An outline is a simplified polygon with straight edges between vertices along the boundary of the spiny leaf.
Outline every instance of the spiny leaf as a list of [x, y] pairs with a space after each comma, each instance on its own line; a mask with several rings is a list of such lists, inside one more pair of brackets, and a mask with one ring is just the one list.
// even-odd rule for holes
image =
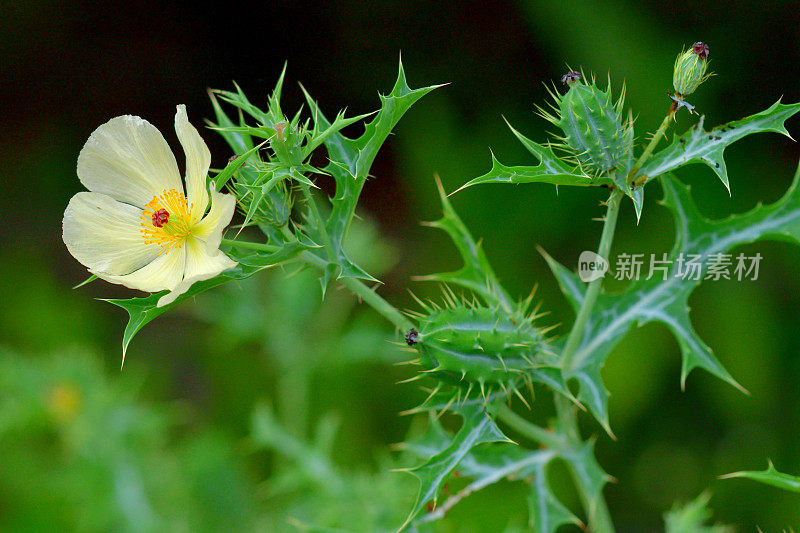
[[776, 132], [791, 137], [784, 125], [785, 121], [800, 110], [800, 103], [784, 105], [779, 100], [768, 109], [737, 121], [718, 126], [707, 132], [703, 130], [704, 117], [688, 131], [680, 136], [674, 136], [671, 144], [656, 154], [644, 164], [639, 174], [647, 181], [687, 164], [696, 163], [703, 163], [709, 166], [718, 176], [730, 193], [730, 188], [723, 153], [727, 146], [748, 135], [763, 132]]
[[500, 284], [482, 248], [480, 242], [476, 242], [453, 208], [437, 176], [436, 182], [439, 192], [443, 210], [443, 217], [437, 221], [426, 223], [426, 225], [441, 229], [449, 235], [459, 252], [464, 262], [464, 266], [456, 271], [445, 273], [440, 273], [417, 277], [418, 280], [433, 281], [456, 284], [465, 288], [480, 296], [490, 305], [499, 305], [509, 312], [513, 310], [513, 301], [506, 291]]
[[[580, 386], [579, 398], [608, 430], [607, 392], [600, 377], [600, 370], [610, 352], [632, 327], [656, 321], [664, 323], [676, 336], [682, 352], [682, 386], [691, 370], [700, 367], [744, 391], [694, 331], [689, 315], [688, 297], [708, 272], [709, 263], [736, 246], [762, 239], [781, 239], [800, 243], [800, 168], [791, 187], [782, 199], [769, 206], [758, 207], [747, 213], [713, 221], [703, 218], [693, 204], [688, 187], [669, 176], [663, 176], [661, 181], [664, 191], [664, 203], [674, 214], [676, 225], [676, 238], [674, 247], [668, 257], [669, 266], [666, 274], [632, 282], [622, 295], [600, 295], [585, 329], [583, 339], [575, 354], [570, 367], [565, 369], [565, 379], [577, 378]], [[686, 275], [678, 271], [682, 265], [684, 270], [689, 259], [699, 266], [696, 274]], [[573, 300], [576, 296], [567, 290], [568, 297]]]
[[559, 456], [553, 450], [528, 450], [512, 444], [499, 443], [474, 449], [462, 459], [458, 467], [459, 475], [473, 479], [467, 486], [448, 498], [434, 510], [420, 517], [414, 524], [430, 522], [443, 518], [449, 510], [466, 497], [493, 484], [508, 478], [523, 479], [530, 483], [531, 491], [528, 498], [530, 514], [530, 524], [534, 531], [545, 533], [553, 533], [562, 525], [570, 524], [581, 525], [580, 521], [559, 501], [550, 488], [547, 472], [548, 465]]
[[[552, 491], [548, 474], [548, 466], [556, 459], [564, 459], [579, 475], [591, 493], [590, 505], [596, 506], [601, 496], [602, 488], [609, 478], [595, 462], [591, 443], [585, 443], [575, 448], [530, 450], [511, 443], [498, 443], [474, 448], [462, 458], [458, 465], [459, 476], [473, 479], [466, 487], [443, 502], [441, 506], [417, 519], [414, 523], [419, 524], [440, 519], [453, 507], [465, 497], [503, 479], [518, 479], [530, 485], [529, 501], [530, 524], [534, 531], [550, 533], [556, 531], [561, 525], [581, 523], [558, 499]], [[446, 448], [451, 438], [437, 419], [432, 419], [425, 434], [418, 438], [405, 444], [403, 448], [425, 458], [434, 456]]]
[[535, 465], [532, 474], [531, 490], [528, 495], [529, 515], [529, 523], [535, 532], [554, 533], [563, 525], [573, 524], [581, 526], [581, 521], [558, 500], [551, 490], [546, 471], [547, 463]]
[[[474, 185], [486, 183], [547, 183], [555, 185], [580, 186], [595, 186], [618, 187], [632, 200], [638, 220], [641, 216], [643, 204], [643, 187], [632, 187], [626, 180], [627, 172], [633, 164], [632, 151], [630, 149], [621, 164], [621, 169], [614, 173], [598, 176], [592, 176], [584, 172], [578, 164], [571, 164], [555, 154], [551, 145], [541, 145], [524, 136], [506, 121], [512, 132], [529, 152], [539, 160], [539, 164], [535, 166], [507, 166], [500, 163], [492, 153], [492, 169], [487, 173], [471, 180], [451, 194]], [[633, 145], [633, 129], [631, 125], [626, 130], [629, 134], [628, 144]], [[628, 120], [632, 125], [632, 117]]]
[[594, 453], [594, 441], [593, 439], [560, 452], [560, 456], [569, 464], [573, 472], [580, 480], [580, 484], [584, 489], [588, 498], [586, 511], [589, 518], [589, 523], [593, 523], [599, 506], [603, 499], [602, 489], [612, 478], [599, 466]]
[[457, 190], [456, 192], [474, 185], [486, 183], [547, 183], [557, 185], [587, 186], [604, 184], [613, 186], [613, 181], [607, 178], [595, 179], [581, 171], [577, 165], [570, 165], [555, 155], [551, 146], [543, 146], [529, 139], [514, 128], [506, 121], [513, 134], [517, 137], [527, 150], [539, 160], [539, 164], [534, 166], [507, 166], [500, 163], [492, 153], [492, 167], [489, 172], [468, 182]]
[[246, 151], [235, 159], [231, 160], [226, 166], [226, 167], [217, 174], [214, 179], [215, 186], [217, 191], [221, 191], [224, 186], [241, 166], [247, 163], [248, 159], [262, 147], [267, 141], [261, 143]]
[[366, 124], [364, 133], [356, 139], [347, 138], [334, 128], [332, 123], [326, 119], [316, 102], [304, 91], [313, 119], [315, 131], [326, 132], [322, 141], [327, 150], [330, 163], [323, 169], [334, 178], [336, 183], [336, 191], [332, 200], [333, 208], [327, 223], [327, 231], [334, 247], [335, 254], [341, 261], [341, 276], [361, 277], [363, 271], [355, 266], [341, 247], [353, 216], [361, 191], [368, 176], [371, 166], [378, 151], [394, 127], [407, 110], [422, 97], [439, 86], [432, 86], [412, 90], [407, 84], [401, 61], [397, 79], [391, 92], [387, 96], [380, 95], [381, 107], [371, 122]]
[[[492, 154], [492, 168], [485, 174], [471, 180], [458, 189], [454, 193], [475, 185], [489, 183], [508, 183], [512, 184], [533, 183], [547, 183], [555, 185], [587, 186], [600, 185], [588, 176], [578, 173], [577, 169], [572, 172], [565, 164], [563, 171], [556, 174], [547, 169], [544, 163], [534, 166], [507, 166], [503, 164]], [[547, 149], [552, 155], [552, 149]], [[603, 179], [607, 183], [612, 181]]]
[[179, 296], [171, 303], [161, 307], [157, 306], [158, 300], [169, 291], [164, 291], [145, 297], [138, 297], [127, 299], [101, 299], [124, 309], [129, 313], [129, 320], [124, 331], [122, 342], [123, 363], [128, 346], [135, 335], [143, 326], [183, 301], [200, 293], [233, 280], [239, 280], [247, 278], [261, 270], [293, 259], [308, 247], [298, 242], [293, 242], [285, 245], [277, 251], [269, 253], [247, 250], [243, 252], [235, 249], [228, 255], [239, 263], [235, 268], [223, 272], [214, 278], [193, 284], [187, 292]]
[[615, 184], [626, 196], [630, 198], [634, 206], [637, 222], [638, 223], [641, 217], [643, 206], [644, 187], [629, 184], [627, 180], [627, 172], [618, 171], [613, 177]]
[[417, 515], [428, 501], [436, 502], [440, 488], [450, 473], [473, 448], [480, 444], [495, 442], [510, 442], [508, 438], [503, 434], [483, 407], [475, 405], [461, 405], [459, 412], [463, 418], [462, 426], [446, 447], [431, 457], [424, 464], [407, 470], [420, 480], [420, 488], [417, 499], [406, 521], [400, 529], [405, 529]]
[[584, 300], [586, 291], [586, 286], [582, 280], [573, 272], [554, 259], [542, 248], [538, 248], [539, 252], [543, 256], [556, 279], [562, 292], [565, 296], [572, 307], [574, 312], [577, 314]]
[[710, 494], [706, 492], [697, 497], [694, 501], [688, 503], [682, 506], [676, 504], [671, 510], [664, 514], [666, 533], [732, 533], [733, 529], [726, 526], [719, 525], [709, 526], [703, 525], [710, 519], [712, 515], [711, 511], [706, 507], [710, 499]]
[[307, 143], [304, 147], [304, 159], [308, 157], [313, 151], [324, 143], [326, 139], [348, 126], [367, 118], [379, 111], [376, 111], [348, 118], [345, 118], [343, 110], [336, 117], [333, 123], [327, 126], [323, 126], [323, 123], [315, 120], [313, 130], [309, 132], [309, 138]]
[[[212, 104], [217, 122], [216, 125], [208, 120], [208, 124], [220, 134], [232, 149], [234, 153], [241, 153], [245, 152], [253, 147], [253, 143], [249, 135], [243, 132], [239, 131], [233, 122], [227, 115], [221, 107], [213, 91], [209, 90], [208, 94]], [[245, 126], [242, 121], [241, 126]]]
[[[266, 113], [251, 103], [239, 86], [234, 81], [235, 92], [220, 90], [216, 90], [213, 92], [223, 100], [240, 109], [258, 122], [262, 126], [269, 129], [274, 133], [276, 123], [282, 121], [284, 117], [280, 111], [280, 106], [273, 107], [274, 98], [270, 98], [270, 113]], [[285, 71], [285, 67], [273, 95], [280, 95], [280, 89]]]
[[720, 476], [721, 479], [740, 478], [749, 479], [757, 482], [794, 492], [800, 492], [800, 477], [782, 473], [775, 469], [773, 463], [769, 460], [767, 469], [764, 471], [740, 471]]

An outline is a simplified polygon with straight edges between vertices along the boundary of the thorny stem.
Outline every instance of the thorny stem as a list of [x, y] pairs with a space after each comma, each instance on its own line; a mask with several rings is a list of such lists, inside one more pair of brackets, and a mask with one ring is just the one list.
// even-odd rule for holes
[[[584, 330], [595, 304], [602, 285], [602, 278], [598, 278], [590, 283], [562, 353], [562, 368], [569, 369], [573, 364], [573, 356], [583, 336]], [[576, 473], [571, 468], [575, 485], [588, 516], [589, 527], [591, 531], [599, 533], [614, 532], [614, 527], [605, 501], [602, 497], [595, 501]], [[578, 429], [576, 411], [569, 399], [554, 391], [554, 399], [560, 427], [570, 446], [578, 446], [583, 443]], [[620, 189], [614, 189], [607, 202], [607, 210], [598, 251], [598, 255], [607, 260], [609, 256], [623, 193]]]
[[[342, 277], [337, 280], [356, 295], [395, 325], [400, 331], [405, 331], [413, 327], [413, 323], [401, 312], [385, 300], [372, 289], [356, 278], [348, 277]], [[313, 253], [307, 251], [300, 254], [300, 259], [309, 264], [319, 268], [324, 269], [328, 263]]]
[[[601, 277], [590, 282], [574, 324], [567, 339], [562, 355], [562, 368], [569, 369], [573, 367], [573, 356], [582, 338], [584, 330], [601, 288], [603, 278]], [[600, 242], [597, 254], [604, 259], [608, 260], [623, 192], [617, 187], [611, 194], [607, 203], [607, 210]]]
[[[386, 318], [402, 331], [406, 331], [415, 326], [406, 316], [358, 279], [350, 277], [341, 277], [339, 282]], [[280, 249], [280, 246], [238, 240], [222, 239], [222, 244], [269, 252], [274, 252]], [[324, 270], [328, 262], [313, 253], [306, 251], [300, 254], [300, 259], [306, 263]]]
[[628, 174], [627, 179], [628, 184], [631, 184], [635, 178], [638, 172], [650, 156], [660, 140], [665, 134], [677, 109], [677, 105], [673, 101], [664, 119], [659, 127], [656, 131], [651, 140]]
[[[413, 323], [397, 309], [358, 279], [350, 277], [342, 277], [338, 280], [352, 292], [390, 321], [401, 331], [407, 330], [413, 327]], [[312, 215], [320, 229], [325, 246], [330, 258], [333, 250], [325, 226], [325, 222], [321, 216], [316, 204], [316, 201], [308, 185], [301, 183], [300, 185]], [[322, 269], [326, 269], [327, 263], [311, 252], [302, 252], [300, 258], [306, 262]], [[288, 228], [284, 227], [287, 233]]]

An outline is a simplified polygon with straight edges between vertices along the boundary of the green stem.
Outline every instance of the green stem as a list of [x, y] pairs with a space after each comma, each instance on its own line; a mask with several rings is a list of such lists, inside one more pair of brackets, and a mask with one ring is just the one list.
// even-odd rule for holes
[[400, 331], [409, 331], [414, 325], [411, 321], [396, 308], [390, 304], [373, 290], [357, 279], [350, 277], [339, 278], [341, 283], [374, 309], [394, 324]]
[[497, 418], [522, 435], [551, 449], [556, 450], [563, 450], [565, 446], [565, 442], [556, 434], [533, 424], [520, 416], [516, 413], [506, 404], [502, 404], [496, 414]]
[[[415, 326], [406, 316], [358, 279], [350, 277], [341, 277], [338, 281], [356, 295], [390, 321], [400, 330], [405, 331]], [[301, 260], [320, 269], [324, 269], [328, 263], [323, 259], [313, 253], [306, 251], [300, 255]]]
[[[413, 327], [413, 323], [398, 310], [358, 279], [350, 277], [343, 277], [338, 280], [365, 302], [394, 324], [397, 328], [404, 331]], [[318, 210], [315, 199], [308, 186], [308, 185], [300, 183], [301, 188], [311, 211], [311, 215], [320, 231], [324, 246], [329, 255], [330, 260], [333, 249], [325, 227], [325, 223]], [[327, 263], [313, 253], [305, 252], [299, 257], [306, 262], [322, 269], [326, 268]]]
[[242, 248], [270, 252], [276, 252], [282, 248], [279, 246], [272, 245], [261, 243], [257, 243], [246, 241], [227, 239], [223, 238], [221, 241], [221, 244]]
[[[343, 285], [386, 318], [402, 331], [410, 330], [414, 325], [406, 316], [358, 279], [349, 277], [343, 277], [338, 280]], [[271, 252], [278, 251], [280, 247], [268, 244], [226, 239], [222, 239], [222, 244], [244, 248]], [[306, 251], [300, 255], [300, 259], [309, 264], [321, 269], [325, 268], [328, 262], [313, 253]]]
[[[567, 369], [574, 368], [576, 362], [572, 359], [583, 337], [585, 327], [593, 309], [602, 286], [602, 277], [590, 282], [575, 321], [565, 344], [562, 354], [562, 368]], [[613, 533], [614, 527], [604, 498], [594, 499], [575, 471], [571, 468], [572, 476], [588, 518], [589, 530], [599, 533]], [[577, 424], [577, 415], [576, 410], [569, 400], [556, 391], [554, 399], [560, 427], [570, 447], [577, 447], [583, 444]], [[620, 189], [614, 189], [607, 202], [607, 210], [597, 254], [608, 261], [623, 193]]]
[[660, 138], [666, 134], [666, 131], [670, 125], [675, 112], [675, 104], [673, 103], [664, 119], [647, 146], [630, 171], [627, 177], [628, 184], [631, 184], [634, 180], [636, 175], [643, 165], [651, 155], [660, 140]]
[[[573, 357], [583, 335], [584, 330], [601, 288], [603, 278], [599, 278], [590, 282], [574, 324], [567, 339], [562, 355], [562, 368], [569, 369], [574, 367]], [[597, 254], [607, 261], [609, 257], [623, 192], [617, 188], [611, 194], [607, 203], [607, 210], [600, 242]]]

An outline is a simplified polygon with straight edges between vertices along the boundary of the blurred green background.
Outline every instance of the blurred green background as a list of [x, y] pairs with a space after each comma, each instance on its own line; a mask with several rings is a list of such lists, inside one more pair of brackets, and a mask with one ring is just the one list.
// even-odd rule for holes
[[[365, 190], [351, 246], [364, 267], [386, 282], [381, 294], [400, 307], [414, 307], [406, 290], [433, 296], [436, 288], [410, 281], [410, 276], [456, 267], [458, 257], [443, 235], [417, 224], [440, 215], [432, 176], [438, 172], [448, 192], [489, 168], [489, 147], [506, 164], [534, 163], [504, 125], [502, 115], [533, 140], [546, 139], [546, 123], [532, 113], [547, 97], [543, 84], [559, 79], [567, 64], [610, 77], [616, 93], [624, 80], [639, 139], [657, 127], [667, 106], [673, 60], [682, 47], [700, 39], [711, 46], [711, 68], [717, 73], [690, 100], [715, 125], [763, 110], [782, 95], [786, 102], [800, 101], [800, 16], [796, 2], [681, 3], [616, 1], [570, 2], [360, 2], [335, 0], [172, 6], [156, 2], [7, 2], [0, 10], [1, 159], [4, 171], [3, 204], [10, 208], [0, 229], [0, 527], [8, 531], [292, 530], [292, 523], [320, 523], [369, 531], [401, 522], [416, 493], [415, 480], [389, 468], [414, 463], [389, 451], [423, 420], [397, 416], [423, 396], [415, 386], [394, 384], [410, 371], [389, 364], [402, 356], [391, 343], [392, 328], [341, 290], [331, 290], [322, 304], [313, 274], [279, 270], [203, 295], [147, 326], [131, 344], [123, 373], [119, 369], [124, 312], [92, 298], [129, 295], [125, 289], [99, 282], [71, 291], [87, 275], [61, 243], [61, 217], [69, 197], [81, 189], [75, 173], [76, 155], [93, 129], [113, 116], [136, 113], [154, 123], [177, 150], [172, 124], [175, 105], [184, 102], [195, 125], [212, 114], [205, 88], [229, 88], [235, 79], [255, 103], [264, 104], [285, 60], [289, 62], [283, 109], [300, 106], [299, 80], [329, 113], [346, 106], [352, 114], [371, 111], [394, 80], [400, 51], [411, 86], [451, 82], [413, 107], [379, 155]], [[769, 456], [780, 470], [800, 475], [800, 338], [796, 335], [800, 306], [800, 249], [786, 244], [760, 243], [735, 250], [763, 255], [758, 281], [703, 283], [691, 298], [694, 326], [751, 395], [746, 396], [698, 371], [681, 392], [678, 345], [662, 326], [647, 326], [631, 333], [603, 371], [611, 394], [611, 422], [618, 440], [613, 442], [588, 418], [586, 433], [597, 432], [600, 464], [619, 481], [605, 490], [619, 531], [652, 531], [675, 500], [688, 500], [710, 487], [716, 519], [750, 530], [800, 529], [800, 496], [742, 481], [716, 481], [720, 473], [764, 467]], [[479, 186], [454, 196], [454, 205], [483, 246], [510, 292], [524, 297], [537, 282], [547, 324], [571, 324], [572, 316], [535, 246], [571, 267], [582, 250], [596, 248], [603, 191], [533, 186]], [[718, 218], [779, 199], [790, 182], [800, 155], [797, 144], [774, 134], [745, 139], [726, 151], [732, 197], [708, 168], [696, 166], [679, 171], [705, 215]], [[525, 524], [524, 489], [510, 482], [471, 497], [438, 527], [442, 531], [496, 531]], [[671, 246], [672, 222], [652, 186], [638, 227], [628, 204], [621, 215], [614, 253], [662, 253]], [[217, 168], [230, 156], [222, 140], [204, 131]], [[680, 113], [675, 130], [682, 131], [695, 121]], [[795, 116], [786, 126], [798, 138], [800, 122]]]

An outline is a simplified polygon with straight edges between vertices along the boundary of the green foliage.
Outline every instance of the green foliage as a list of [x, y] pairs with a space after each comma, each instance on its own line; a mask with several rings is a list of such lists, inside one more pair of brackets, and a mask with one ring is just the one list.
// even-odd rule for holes
[[462, 258], [464, 264], [459, 270], [445, 273], [438, 273], [417, 277], [418, 280], [439, 282], [445, 284], [454, 284], [465, 288], [482, 299], [485, 304], [492, 306], [499, 306], [508, 312], [512, 311], [514, 306], [512, 298], [500, 284], [482, 248], [480, 242], [476, 242], [463, 222], [458, 216], [444, 191], [441, 182], [437, 180], [437, 185], [442, 205], [443, 217], [436, 221], [424, 224], [445, 231], [453, 242]]
[[448, 475], [454, 470], [474, 447], [487, 443], [510, 441], [499, 429], [490, 415], [492, 408], [472, 402], [463, 402], [449, 408], [462, 416], [463, 422], [461, 428], [445, 446], [427, 459], [423, 464], [406, 470], [418, 478], [420, 482], [419, 494], [410, 514], [401, 528], [404, 529], [417, 515], [428, 501], [432, 501], [434, 508], [438, 499], [440, 489], [443, 485]]
[[706, 508], [711, 497], [709, 493], [703, 493], [694, 500], [684, 505], [676, 505], [664, 515], [666, 533], [732, 533], [734, 529], [721, 525], [708, 526], [704, 525], [712, 516], [712, 512]]
[[785, 490], [795, 492], [800, 492], [800, 477], [779, 472], [774, 466], [772, 462], [768, 460], [768, 466], [766, 470], [762, 471], [743, 471], [731, 473], [721, 476], [722, 479], [739, 478], [749, 479], [764, 484], [773, 486]]
[[764, 132], [775, 132], [791, 137], [783, 124], [800, 110], [800, 103], [785, 105], [779, 100], [766, 110], [742, 119], [718, 126], [707, 132], [703, 130], [704, 117], [700, 117], [699, 122], [682, 135], [673, 137], [672, 143], [667, 147], [657, 152], [641, 168], [639, 181], [646, 182], [686, 165], [694, 163], [704, 163], [714, 171], [730, 193], [727, 169], [723, 157], [723, 153], [726, 147], [748, 135]]
[[[682, 386], [692, 368], [702, 368], [737, 387], [742, 388], [727, 371], [693, 329], [689, 315], [688, 299], [692, 292], [707, 275], [709, 265], [736, 246], [764, 239], [777, 239], [800, 243], [800, 192], [798, 188], [800, 171], [795, 175], [793, 184], [782, 199], [772, 205], [756, 208], [748, 213], [714, 221], [708, 220], [700, 215], [691, 198], [688, 187], [671, 177], [663, 176], [661, 182], [664, 192], [663, 204], [673, 213], [676, 229], [675, 244], [667, 257], [670, 266], [665, 275], [634, 281], [620, 295], [601, 294], [586, 327], [586, 334], [577, 350], [571, 366], [564, 369], [566, 379], [577, 379], [580, 386], [579, 398], [608, 430], [607, 393], [601, 379], [600, 370], [611, 351], [631, 328], [655, 321], [665, 324], [675, 336], [681, 348], [683, 360], [681, 376]], [[575, 275], [551, 260], [550, 265], [563, 291], [574, 307], [583, 301], [583, 285]], [[687, 275], [677, 271], [681, 267], [680, 256], [686, 261], [694, 257], [701, 270], [696, 274]]]
[[[322, 227], [317, 228], [317, 232], [324, 233], [329, 241], [326, 245], [325, 253], [318, 256], [336, 268], [340, 277], [351, 277], [370, 280], [374, 279], [351, 261], [343, 247], [343, 242], [354, 214], [359, 197], [369, 175], [369, 171], [378, 151], [396, 124], [409, 108], [422, 97], [439, 86], [412, 89], [408, 86], [401, 62], [398, 77], [390, 94], [380, 96], [381, 108], [370, 122], [366, 124], [364, 133], [356, 139], [347, 138], [333, 127], [337, 122], [330, 123], [308, 92], [304, 92], [313, 120], [314, 131], [326, 132], [321, 140], [327, 150], [330, 162], [324, 169], [337, 183], [330, 214]], [[327, 283], [329, 276], [323, 277], [323, 288]]]
[[289, 462], [282, 472], [272, 477], [263, 489], [272, 500], [284, 502], [287, 507], [281, 507], [283, 518], [277, 517], [276, 523], [270, 524], [271, 530], [281, 529], [277, 524], [284, 522], [284, 529], [294, 531], [333, 532], [356, 531], [368, 533], [396, 531], [398, 525], [403, 520], [406, 506], [398, 494], [411, 489], [412, 480], [401, 473], [391, 471], [392, 465], [388, 457], [381, 460], [381, 470], [377, 473], [361, 470], [350, 471], [337, 466], [332, 459], [333, 443], [337, 429], [336, 420], [329, 417], [319, 422], [316, 435], [309, 441], [297, 438], [279, 422], [269, 407], [259, 406], [254, 413], [252, 420], [252, 442], [255, 448], [270, 450]]
[[[546, 449], [530, 450], [513, 443], [499, 443], [476, 446], [459, 460], [457, 470], [439, 481], [438, 487], [454, 482], [459, 478], [465, 478], [469, 480], [465, 487], [449, 497], [438, 506], [434, 506], [416, 520], [416, 525], [440, 520], [463, 499], [488, 486], [508, 480], [525, 483], [528, 487], [529, 525], [534, 531], [553, 532], [565, 524], [583, 524], [559, 499], [554, 493], [550, 481], [549, 468], [554, 461], [564, 461], [576, 470], [590, 489], [591, 501], [598, 503], [602, 498], [602, 488], [610, 479], [594, 459], [593, 443], [589, 442], [572, 447], [566, 440], [556, 439], [556, 445]], [[453, 438], [436, 418], [431, 418], [427, 432], [405, 444], [404, 448], [430, 461], [434, 458], [442, 459], [453, 444]]]
[[157, 302], [167, 291], [156, 293], [146, 297], [139, 297], [127, 299], [103, 299], [111, 304], [121, 307], [127, 311], [130, 316], [123, 335], [122, 344], [123, 364], [127, 349], [132, 339], [143, 326], [183, 301], [205, 291], [231, 281], [245, 279], [264, 269], [293, 259], [303, 251], [309, 247], [297, 241], [292, 243], [288, 243], [274, 252], [264, 252], [249, 250], [234, 249], [229, 252], [230, 256], [239, 262], [236, 267], [225, 272], [214, 278], [193, 284], [189, 290], [169, 304], [159, 307]]
[[[222, 240], [224, 249], [239, 266], [193, 286], [173, 303], [158, 308], [159, 293], [143, 298], [106, 300], [128, 311], [129, 321], [123, 336], [123, 356], [132, 338], [144, 325], [182, 301], [230, 281], [241, 281], [268, 267], [294, 262], [317, 271], [323, 295], [334, 278], [390, 321], [417, 353], [423, 370], [405, 381], [428, 380], [434, 383], [425, 401], [407, 413], [431, 412], [427, 433], [402, 445], [422, 463], [407, 470], [419, 479], [419, 491], [409, 510], [390, 475], [342, 468], [335, 460], [338, 421], [332, 412], [313, 420], [305, 410], [312, 378], [333, 369], [377, 359], [375, 347], [387, 334], [375, 326], [353, 327], [347, 305], [325, 327], [317, 291], [309, 292], [307, 275], [280, 282], [284, 308], [266, 305], [243, 308], [229, 303], [230, 291], [213, 308], [198, 313], [210, 323], [226, 327], [226, 341], [251, 342], [275, 354], [276, 399], [257, 407], [252, 417], [250, 443], [257, 452], [268, 452], [278, 467], [263, 491], [284, 501], [289, 523], [311, 531], [336, 531], [353, 526], [349, 502], [363, 502], [359, 526], [365, 531], [430, 530], [465, 498], [508, 479], [525, 484], [530, 528], [548, 533], [573, 523], [603, 533], [614, 530], [602, 491], [611, 478], [595, 459], [595, 439], [583, 437], [577, 422], [577, 408], [585, 408], [611, 434], [607, 392], [600, 373], [610, 353], [633, 327], [659, 321], [676, 336], [682, 355], [681, 385], [693, 368], [701, 368], [743, 390], [692, 327], [688, 298], [723, 255], [740, 245], [770, 238], [800, 243], [800, 168], [789, 191], [776, 203], [718, 221], [701, 217], [686, 186], [669, 173], [693, 162], [708, 163], [728, 188], [723, 152], [726, 146], [752, 133], [771, 131], [789, 135], [783, 124], [800, 106], [777, 103], [765, 111], [705, 133], [702, 121], [650, 158], [675, 108], [635, 162], [632, 118], [623, 119], [623, 97], [613, 103], [610, 87], [603, 91], [592, 83], [573, 83], [564, 95], [554, 95], [556, 115], [544, 115], [563, 130], [561, 144], [537, 144], [511, 127], [513, 134], [539, 162], [533, 166], [506, 166], [493, 157], [491, 171], [466, 183], [462, 188], [484, 183], [543, 183], [611, 188], [599, 252], [609, 254], [622, 194], [632, 197], [637, 218], [642, 214], [644, 186], [658, 176], [664, 204], [675, 220], [675, 241], [662, 278], [635, 279], [619, 295], [603, 292], [600, 278], [585, 285], [574, 272], [542, 253], [577, 316], [567, 339], [551, 339], [534, 322], [538, 315], [531, 295], [519, 301], [502, 286], [480, 242], [474, 239], [437, 181], [444, 216], [428, 225], [446, 231], [464, 262], [458, 270], [419, 277], [443, 285], [444, 305], [417, 300], [422, 309], [405, 315], [360, 281], [377, 282], [368, 263], [380, 250], [370, 235], [354, 244], [350, 229], [376, 154], [402, 116], [435, 86], [411, 89], [401, 63], [395, 84], [376, 112], [347, 118], [343, 110], [331, 122], [303, 88], [310, 117], [298, 112], [289, 119], [280, 107], [285, 68], [263, 111], [239, 89], [211, 93], [216, 122], [212, 124], [235, 154], [209, 183], [235, 194], [245, 228], [261, 231], [260, 242]], [[706, 525], [708, 496], [666, 513], [667, 531], [724, 531]], [[552, 394], [556, 418], [547, 420], [535, 402], [533, 423], [511, 409], [515, 396], [530, 409], [535, 385]], [[576, 512], [553, 489], [553, 464], [567, 465], [583, 512]], [[767, 471], [730, 473], [797, 491], [797, 481], [770, 466]], [[232, 496], [208, 483], [205, 491], [239, 509], [221, 517], [249, 516], [248, 499], [235, 490]], [[217, 466], [214, 442], [197, 445], [199, 479], [208, 480]], [[148, 529], [159, 519], [136, 493], [125, 508]], [[460, 416], [461, 426], [450, 434], [438, 420], [449, 412]], [[517, 444], [505, 436], [501, 423], [540, 447]], [[334, 195], [328, 199], [317, 191], [319, 181], [333, 179]], [[345, 127], [364, 122], [364, 133], [352, 139], [341, 133]], [[312, 167], [312, 156], [324, 148], [328, 161], [323, 168]], [[234, 108], [238, 116], [230, 118], [217, 99]], [[691, 258], [698, 268], [687, 276], [686, 262]], [[380, 461], [385, 470], [396, 461], [383, 457]], [[451, 495], [449, 482], [463, 486]], [[532, 393], [526, 397], [519, 391], [525, 384]]]
[[97, 356], [77, 348], [45, 356], [24, 356], [6, 349], [0, 350], [0, 450], [4, 459], [0, 463], [0, 529], [7, 531], [185, 531], [254, 530], [255, 509], [248, 478], [240, 461], [231, 454], [232, 441], [201, 427], [188, 427], [177, 406], [165, 403], [147, 404], [138, 399], [142, 379], [135, 375], [107, 377]]
[[613, 179], [600, 177], [595, 179], [583, 173], [574, 165], [569, 164], [558, 157], [551, 146], [538, 144], [526, 137], [515, 129], [509, 124], [509, 128], [529, 152], [539, 160], [539, 164], [534, 166], [508, 166], [503, 164], [492, 155], [492, 167], [490, 171], [467, 182], [458, 191], [475, 185], [487, 183], [510, 183], [514, 184], [531, 183], [547, 183], [555, 185], [587, 186], [598, 185], [613, 185]]
[[[588, 131], [601, 130], [613, 138], [599, 141], [592, 149], [587, 139], [571, 141], [576, 145], [571, 147], [566, 140], [562, 143], [574, 150], [579, 160], [571, 164], [569, 159], [561, 159], [555, 153], [551, 145], [540, 145], [526, 137], [509, 125], [514, 134], [531, 154], [540, 161], [537, 166], [505, 166], [492, 155], [492, 169], [487, 173], [469, 181], [458, 190], [482, 183], [549, 183], [555, 185], [618, 187], [633, 200], [638, 219], [643, 207], [643, 185], [655, 178], [687, 164], [700, 162], [710, 166], [729, 190], [727, 171], [723, 157], [724, 148], [747, 135], [763, 132], [775, 132], [790, 136], [783, 123], [800, 110], [800, 103], [788, 105], [777, 102], [763, 112], [714, 128], [709, 133], [703, 130], [703, 118], [683, 135], [675, 137], [668, 147], [658, 152], [643, 165], [633, 186], [626, 178], [627, 171], [633, 166], [633, 127], [631, 118], [624, 127], [618, 124], [622, 98], [611, 108], [615, 113], [600, 113], [598, 117], [614, 123], [601, 126], [590, 127]], [[587, 99], [609, 106], [611, 101], [610, 90], [606, 93], [593, 86], [575, 84], [567, 94], [578, 86], [581, 106], [572, 105], [565, 116], [562, 109], [559, 118], [542, 111], [547, 119], [562, 127], [575, 126], [573, 133], [566, 133], [566, 138], [581, 139], [586, 126], [576, 127], [595, 123], [598, 112], [582, 102]], [[590, 165], [589, 159], [581, 162], [580, 157], [591, 158], [609, 164], [612, 160], [624, 163], [618, 168], [625, 172], [590, 175], [580, 167]], [[564, 97], [557, 97], [557, 104], [564, 105]], [[569, 122], [565, 117], [574, 117]]]

